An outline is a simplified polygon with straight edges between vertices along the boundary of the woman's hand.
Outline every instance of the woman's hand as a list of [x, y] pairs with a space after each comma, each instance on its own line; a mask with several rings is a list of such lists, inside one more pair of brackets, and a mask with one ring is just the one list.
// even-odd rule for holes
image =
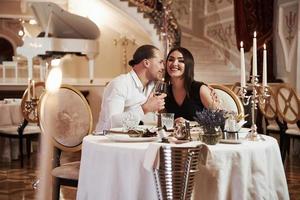
[[210, 109], [219, 109], [220, 105], [220, 101], [218, 97], [218, 96], [215, 91], [212, 87], [203, 85], [203, 86], [200, 87], [200, 97], [203, 104], [205, 108]]
[[219, 109], [220, 107], [220, 103], [221, 103], [219, 98], [217, 94], [214, 89], [215, 88], [213, 88], [210, 86], [207, 87], [210, 89], [210, 95], [213, 101], [213, 103], [211, 107], [214, 109]]

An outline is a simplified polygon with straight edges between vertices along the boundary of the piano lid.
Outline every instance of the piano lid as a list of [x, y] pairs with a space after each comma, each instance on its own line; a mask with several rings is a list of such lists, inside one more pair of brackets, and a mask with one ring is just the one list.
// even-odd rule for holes
[[69, 13], [70, 12], [64, 10], [57, 5], [53, 3], [49, 2], [33, 2], [31, 5], [34, 14], [40, 26], [46, 31], [48, 26], [48, 33], [51, 34], [51, 37], [64, 38], [68, 38], [93, 39], [91, 40], [97, 39], [100, 35], [100, 31], [95, 23], [90, 20], [90, 19], [73, 14]]

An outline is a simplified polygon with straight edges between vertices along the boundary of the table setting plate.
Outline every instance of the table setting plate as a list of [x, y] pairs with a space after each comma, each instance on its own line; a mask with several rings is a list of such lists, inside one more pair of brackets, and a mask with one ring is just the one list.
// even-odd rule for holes
[[[123, 129], [125, 128], [121, 127], [114, 127], [116, 128], [112, 128], [106, 131], [109, 133], [115, 133], [126, 134], [129, 132]], [[157, 128], [155, 126], [147, 125], [140, 125], [136, 127], [136, 130], [145, 130], [147, 129], [152, 130]]]
[[112, 141], [119, 142], [151, 142], [158, 141], [159, 139], [159, 137], [130, 137], [129, 135], [125, 134], [110, 134], [106, 135], [107, 138]]
[[228, 139], [221, 139], [220, 138], [219, 143], [228, 144], [241, 144], [242, 142], [242, 140], [238, 140]]
[[237, 132], [240, 133], [247, 133], [252, 129], [248, 128], [242, 128]]

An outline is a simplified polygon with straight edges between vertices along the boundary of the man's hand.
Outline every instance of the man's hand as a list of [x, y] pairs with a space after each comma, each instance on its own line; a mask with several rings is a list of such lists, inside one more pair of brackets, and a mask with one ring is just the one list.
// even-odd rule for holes
[[154, 95], [154, 93], [151, 93], [148, 98], [146, 102], [141, 106], [145, 114], [149, 112], [156, 112], [161, 110], [165, 108], [165, 101], [164, 99], [167, 95], [164, 93], [158, 96]]

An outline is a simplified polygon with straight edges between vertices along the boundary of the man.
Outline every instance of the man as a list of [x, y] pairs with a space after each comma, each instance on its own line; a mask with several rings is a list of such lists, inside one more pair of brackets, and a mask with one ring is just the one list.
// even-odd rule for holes
[[129, 73], [120, 75], [112, 80], [106, 87], [104, 91], [100, 114], [98, 123], [96, 127], [96, 131], [101, 131], [115, 127], [122, 127], [125, 119], [133, 116], [137, 122], [142, 121], [147, 113], [151, 113], [164, 109], [164, 99], [167, 94], [162, 94], [158, 96], [155, 96], [152, 91], [155, 81], [162, 79], [164, 72], [163, 56], [159, 49], [151, 45], [143, 45], [137, 49], [133, 56], [133, 59], [129, 63], [133, 68]]

